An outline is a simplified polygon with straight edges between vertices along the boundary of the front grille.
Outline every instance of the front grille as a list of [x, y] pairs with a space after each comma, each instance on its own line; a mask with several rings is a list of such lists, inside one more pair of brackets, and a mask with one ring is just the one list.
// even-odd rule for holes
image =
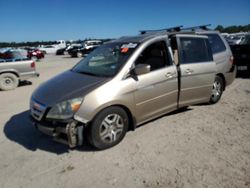
[[31, 116], [38, 121], [39, 121], [43, 118], [43, 114], [44, 115], [46, 110], [46, 106], [33, 100], [31, 100], [30, 104]]

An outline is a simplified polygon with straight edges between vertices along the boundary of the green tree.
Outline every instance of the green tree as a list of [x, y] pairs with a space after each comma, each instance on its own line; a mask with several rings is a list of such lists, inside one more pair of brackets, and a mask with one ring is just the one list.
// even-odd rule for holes
[[224, 28], [222, 25], [219, 25], [214, 29], [221, 32], [223, 32]]

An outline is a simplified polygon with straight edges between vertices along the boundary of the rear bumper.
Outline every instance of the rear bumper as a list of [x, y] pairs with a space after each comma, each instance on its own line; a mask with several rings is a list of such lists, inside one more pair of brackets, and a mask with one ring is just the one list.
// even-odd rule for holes
[[31, 72], [20, 74], [20, 79], [23, 80], [24, 80], [35, 77], [39, 77], [40, 75], [38, 72], [34, 71], [32, 72]]

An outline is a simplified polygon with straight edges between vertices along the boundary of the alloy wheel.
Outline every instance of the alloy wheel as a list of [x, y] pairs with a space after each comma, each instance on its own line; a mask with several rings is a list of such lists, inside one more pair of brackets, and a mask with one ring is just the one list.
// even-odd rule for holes
[[119, 139], [122, 133], [124, 128], [124, 124], [123, 119], [120, 115], [116, 114], [109, 114], [109, 115], [105, 117], [101, 124], [99, 133], [102, 140], [103, 141], [107, 143], [112, 143]]
[[215, 81], [213, 85], [212, 94], [212, 96], [211, 96], [214, 101], [215, 101], [221, 96], [222, 92], [222, 86], [220, 82], [219, 81]]

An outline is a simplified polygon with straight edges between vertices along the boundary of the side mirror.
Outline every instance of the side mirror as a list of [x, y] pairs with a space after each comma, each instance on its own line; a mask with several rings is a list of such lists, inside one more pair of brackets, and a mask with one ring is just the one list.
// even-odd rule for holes
[[140, 64], [136, 65], [134, 69], [134, 73], [137, 75], [140, 75], [145, 74], [150, 72], [151, 66], [147, 64]]

